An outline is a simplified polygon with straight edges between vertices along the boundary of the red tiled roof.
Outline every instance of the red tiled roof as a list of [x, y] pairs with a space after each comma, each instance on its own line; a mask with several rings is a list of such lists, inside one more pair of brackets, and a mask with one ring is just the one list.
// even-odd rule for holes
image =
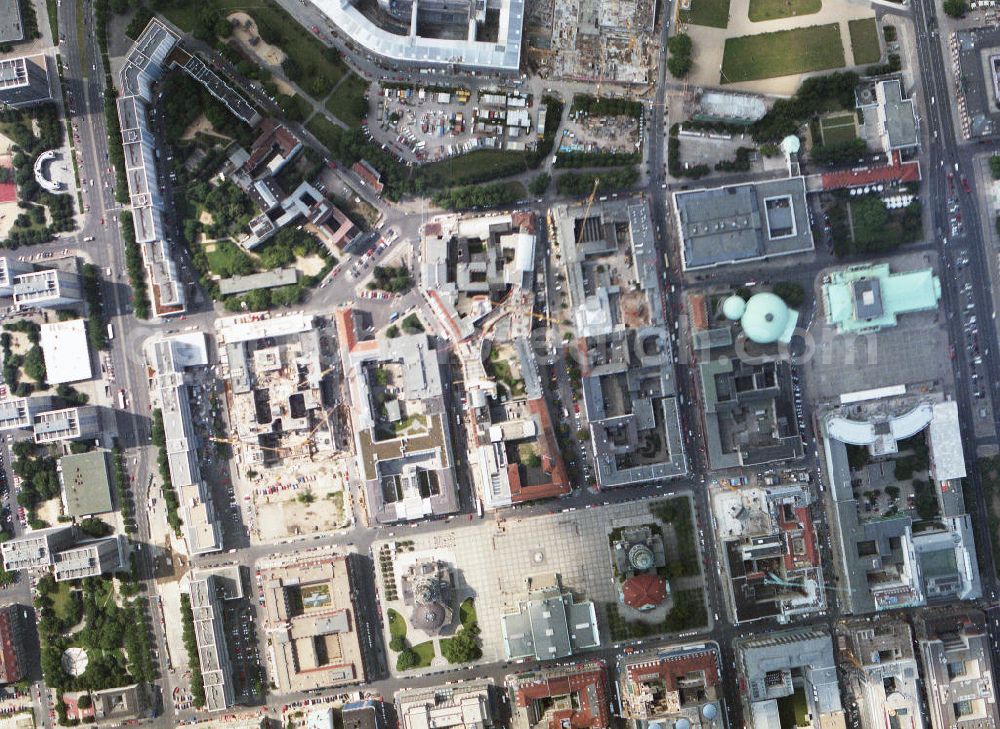
[[705, 297], [703, 294], [693, 294], [688, 297], [690, 313], [691, 327], [693, 331], [701, 331], [708, 328], [708, 315]]
[[661, 679], [667, 692], [678, 691], [679, 681], [694, 672], [704, 672], [704, 685], [708, 687], [716, 686], [719, 681], [715, 651], [706, 650], [700, 652], [668, 657], [653, 661], [644, 661], [629, 665], [626, 668], [629, 680], [634, 683], [645, 683]]
[[508, 476], [512, 501], [517, 504], [533, 500], [562, 496], [570, 492], [571, 488], [565, 466], [555, 439], [551, 419], [544, 399], [540, 398], [528, 401], [527, 405], [529, 409], [538, 419], [540, 426], [537, 442], [541, 451], [543, 471], [550, 477], [546, 483], [529, 485], [521, 483], [519, 467], [515, 464], [508, 465]]
[[16, 185], [13, 183], [0, 183], [0, 203], [15, 202], [17, 198], [16, 189]]
[[664, 579], [655, 574], [649, 573], [633, 576], [627, 579], [622, 586], [623, 602], [630, 607], [639, 610], [649, 607], [655, 607], [662, 603], [666, 597], [666, 583]]
[[870, 167], [826, 173], [822, 174], [822, 188], [827, 191], [896, 181], [902, 183], [919, 181], [921, 177], [919, 163], [915, 162], [899, 163], [898, 153], [894, 153], [894, 160], [896, 164], [877, 167]]
[[[581, 666], [580, 672], [550, 677], [543, 677], [538, 680], [519, 684], [515, 691], [516, 706], [525, 707], [534, 702], [556, 697], [575, 695], [577, 699], [573, 708], [552, 711], [545, 715], [539, 725], [554, 729], [561, 729], [568, 727], [575, 729], [602, 729], [610, 725], [611, 718], [608, 706], [606, 682], [603, 667], [589, 670]], [[563, 667], [558, 670], [571, 671], [573, 667]]]

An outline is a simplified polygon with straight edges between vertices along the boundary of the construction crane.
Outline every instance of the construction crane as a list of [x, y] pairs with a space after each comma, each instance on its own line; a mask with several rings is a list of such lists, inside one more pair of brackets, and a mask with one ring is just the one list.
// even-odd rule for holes
[[[803, 589], [799, 583], [792, 582], [784, 579], [772, 572], [767, 572], [764, 581], [767, 584], [795, 589]], [[853, 588], [841, 588], [827, 585], [823, 585], [820, 589], [831, 591], [849, 593], [854, 593]]]
[[[587, 206], [582, 219], [584, 220], [584, 224], [588, 217], [599, 188], [600, 182], [600, 177], [595, 177], [593, 184], [592, 190], [587, 200]], [[576, 243], [576, 247], [579, 248], [584, 234], [585, 225], [581, 225], [579, 234]]]

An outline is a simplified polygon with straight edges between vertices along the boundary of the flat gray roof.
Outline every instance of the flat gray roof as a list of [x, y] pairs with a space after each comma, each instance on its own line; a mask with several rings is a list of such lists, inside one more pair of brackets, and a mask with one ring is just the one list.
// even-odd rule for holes
[[97, 450], [90, 452], [65, 456], [58, 462], [61, 468], [66, 507], [69, 515], [75, 517], [104, 513], [112, 511], [111, 486], [108, 452], [104, 450]]
[[0, 0], [0, 43], [10, 43], [24, 40], [24, 34], [20, 9], [18, 0]]
[[297, 279], [297, 271], [293, 268], [282, 268], [254, 274], [224, 278], [219, 281], [219, 289], [221, 294], [226, 295], [244, 293], [252, 290], [276, 287], [295, 284]]
[[756, 260], [812, 250], [814, 246], [807, 207], [804, 178], [799, 177], [673, 193], [676, 222], [682, 238], [683, 268], [687, 270]]
[[896, 149], [914, 146], [918, 144], [917, 124], [912, 99], [903, 99], [900, 79], [895, 79], [881, 83], [884, 100], [884, 110], [886, 130], [891, 149]]

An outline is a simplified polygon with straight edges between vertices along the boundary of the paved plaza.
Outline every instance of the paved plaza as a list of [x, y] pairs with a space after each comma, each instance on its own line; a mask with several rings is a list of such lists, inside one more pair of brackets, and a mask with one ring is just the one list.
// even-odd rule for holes
[[[396, 579], [414, 560], [432, 558], [455, 565], [456, 606], [467, 597], [474, 597], [481, 637], [484, 663], [506, 660], [501, 636], [500, 616], [517, 609], [518, 601], [524, 599], [528, 578], [558, 574], [563, 588], [571, 592], [577, 601], [593, 601], [598, 615], [602, 646], [611, 643], [603, 605], [619, 600], [611, 561], [608, 538], [613, 528], [657, 522], [650, 512], [650, 505], [663, 500], [656, 498], [526, 519], [503, 519], [480, 522], [446, 532], [407, 539], [403, 550], [397, 552]], [[378, 579], [381, 607], [401, 610], [401, 601], [386, 601], [384, 587]], [[672, 530], [664, 524], [665, 546], [668, 554], [676, 548]], [[701, 578], [686, 578], [682, 587], [687, 589], [704, 583]], [[383, 545], [393, 545], [393, 539], [374, 543], [371, 552], [376, 556]], [[387, 620], [383, 617], [386, 644], [390, 639]], [[685, 492], [677, 497], [689, 497]]]

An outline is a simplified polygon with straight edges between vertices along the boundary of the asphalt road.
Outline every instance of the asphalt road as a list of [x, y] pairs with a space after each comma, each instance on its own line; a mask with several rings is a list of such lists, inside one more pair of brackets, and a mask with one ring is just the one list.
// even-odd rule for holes
[[[964, 323], [968, 316], [960, 303], [959, 288], [965, 279], [964, 275], [955, 275], [956, 259], [964, 255], [968, 257], [966, 273], [973, 283], [972, 296], [983, 348], [982, 361], [987, 395], [993, 406], [994, 419], [1000, 417], [1000, 364], [997, 360], [997, 336], [993, 318], [993, 298], [989, 272], [989, 252], [981, 230], [972, 157], [983, 148], [958, 143], [947, 81], [943, 49], [935, 15], [935, 4], [930, 0], [916, 0], [913, 4], [914, 24], [917, 29], [916, 41], [925, 113], [929, 118], [929, 127], [938, 131], [940, 140], [928, 145], [928, 163], [926, 169], [928, 192], [925, 196], [932, 206], [932, 235], [948, 275], [942, 276], [943, 309], [948, 313], [949, 335], [956, 354], [955, 365], [957, 393], [968, 472], [965, 486], [973, 491], [973, 498], [966, 501], [975, 505], [974, 518], [984, 592], [991, 600], [995, 599], [998, 586], [988, 530], [989, 521], [979, 473], [975, 465], [977, 450], [972, 424], [977, 404], [970, 375], [971, 363], [963, 335]], [[964, 235], [952, 236], [947, 200], [956, 197], [965, 215]], [[1000, 427], [1000, 420], [994, 420], [994, 436]], [[968, 193], [961, 183], [963, 178], [968, 182]], [[947, 179], [950, 173], [954, 178], [951, 187]]]

